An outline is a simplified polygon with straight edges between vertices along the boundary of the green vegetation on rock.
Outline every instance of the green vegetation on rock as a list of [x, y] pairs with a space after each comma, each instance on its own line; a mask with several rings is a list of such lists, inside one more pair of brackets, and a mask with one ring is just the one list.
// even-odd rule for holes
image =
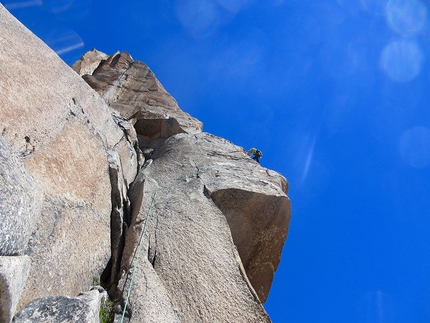
[[100, 306], [99, 319], [100, 317], [100, 323], [112, 323], [114, 320], [114, 311], [113, 313], [114, 302], [107, 299], [102, 299]]

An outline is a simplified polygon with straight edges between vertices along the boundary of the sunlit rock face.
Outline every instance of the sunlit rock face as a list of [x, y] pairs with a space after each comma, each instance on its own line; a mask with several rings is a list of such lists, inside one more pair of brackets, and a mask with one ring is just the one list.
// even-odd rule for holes
[[19, 154], [14, 153], [0, 136], [0, 178], [2, 185], [0, 192], [0, 256], [10, 256], [18, 254], [22, 254], [28, 243], [41, 211], [43, 196], [40, 187], [23, 164]]
[[[183, 112], [145, 64], [134, 60], [125, 52], [109, 56], [95, 50], [88, 52], [71, 69], [42, 42], [15, 19], [0, 4], [0, 60], [3, 64], [0, 76], [0, 131], [1, 188], [0, 201], [0, 245], [1, 265], [12, 263], [21, 280], [6, 270], [0, 271], [0, 287], [8, 295], [0, 303], [0, 317], [7, 321], [24, 322], [37, 311], [38, 317], [60, 318], [69, 317], [76, 321], [97, 321], [97, 313], [102, 297], [93, 291], [91, 297], [76, 297], [79, 293], [89, 291], [95, 277], [100, 277], [113, 299], [118, 299], [117, 313], [123, 306], [126, 319], [138, 322], [271, 322], [262, 305], [267, 298], [287, 235], [290, 216], [290, 206], [287, 194], [288, 183], [282, 175], [264, 168], [249, 158], [242, 148], [226, 140], [201, 131], [202, 123]], [[67, 313], [78, 307], [80, 313]]]
[[[152, 154], [152, 161], [140, 173], [130, 189], [134, 212], [130, 229], [127, 234], [122, 266], [124, 272], [134, 266], [133, 257], [142, 235], [146, 231], [142, 251], [147, 257], [139, 270], [143, 270], [142, 277], [157, 276], [166, 291], [164, 298], [168, 298], [180, 319], [184, 322], [204, 321], [209, 322], [225, 321], [227, 312], [229, 322], [264, 322], [269, 320], [259, 302], [266, 300], [275, 271], [279, 263], [281, 251], [287, 235], [290, 212], [289, 200], [280, 187], [287, 182], [281, 175], [261, 167], [247, 156], [243, 149], [224, 139], [206, 133], [194, 134], [178, 134], [168, 139]], [[134, 311], [142, 314], [142, 322], [149, 302], [154, 297], [148, 281], [143, 279], [132, 291], [132, 298], [136, 300]]]
[[201, 133], [202, 123], [180, 109], [176, 101], [164, 88], [149, 68], [142, 62], [133, 60], [127, 52], [117, 53], [107, 58], [101, 53], [94, 50], [87, 53], [71, 67], [85, 79], [88, 84], [100, 94], [109, 105], [133, 123], [139, 137], [142, 147], [153, 147], [160, 142], [159, 138], [167, 138], [178, 133]]
[[[134, 164], [128, 161], [137, 153], [128, 141], [124, 132], [112, 117], [110, 109], [101, 97], [95, 92], [48, 47], [0, 6], [0, 59], [2, 66], [0, 76], [0, 124], [2, 148], [2, 157], [9, 160], [2, 162], [2, 176], [6, 180], [1, 182], [2, 200], [6, 196], [8, 203], [0, 208], [2, 227], [8, 230], [0, 230], [1, 240], [1, 255], [29, 255], [31, 266], [18, 308], [35, 298], [53, 295], [75, 295], [91, 286], [93, 278], [101, 275], [111, 257], [111, 185], [108, 166], [109, 150], [115, 151], [124, 158], [123, 163], [127, 168]], [[132, 175], [133, 179], [137, 171], [137, 162]]]

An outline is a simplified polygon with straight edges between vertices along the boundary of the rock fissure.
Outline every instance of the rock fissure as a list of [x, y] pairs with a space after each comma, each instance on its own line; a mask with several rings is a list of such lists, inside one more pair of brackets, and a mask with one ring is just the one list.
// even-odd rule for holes
[[[127, 80], [127, 76], [126, 74], [128, 70], [132, 67], [133, 63], [133, 61], [128, 68], [123, 69], [123, 70], [118, 76], [118, 77], [113, 80], [113, 83], [106, 85], [106, 89], [103, 93], [103, 97], [107, 103], [115, 102], [118, 97], [115, 97], [115, 101], [111, 99], [116, 95], [115, 91], [119, 88], [123, 87], [122, 82], [124, 78], [124, 82], [125, 81]], [[115, 67], [115, 64], [111, 65], [111, 67]], [[120, 54], [116, 55], [120, 57]]]

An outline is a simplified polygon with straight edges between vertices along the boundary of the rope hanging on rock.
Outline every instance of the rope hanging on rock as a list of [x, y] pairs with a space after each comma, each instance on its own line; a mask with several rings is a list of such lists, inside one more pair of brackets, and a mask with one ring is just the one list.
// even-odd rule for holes
[[164, 189], [169, 188], [181, 182], [181, 181], [191, 177], [198, 176], [200, 173], [205, 171], [206, 167], [201, 170], [197, 166], [197, 171], [193, 172], [193, 173], [175, 180], [174, 180], [168, 184], [161, 187], [156, 190], [153, 195], [151, 201], [145, 220], [143, 230], [141, 235], [136, 253], [135, 259], [133, 267], [133, 271], [126, 297], [124, 306], [121, 318], [120, 323], [124, 322], [125, 315], [129, 301], [130, 296], [135, 276], [136, 270], [138, 266], [140, 258], [141, 251], [143, 244], [144, 239], [147, 229], [147, 225], [150, 217], [151, 211], [155, 201], [158, 192]]
[[[135, 261], [133, 267], [133, 271], [124, 306], [120, 323], [123, 323], [128, 304], [135, 276], [135, 273], [139, 263], [140, 255], [143, 244], [144, 238], [147, 230], [147, 226], [150, 216], [151, 211], [155, 201], [158, 192], [164, 189], [169, 188], [175, 185], [188, 178], [193, 177], [202, 173], [206, 172], [208, 167], [204, 167], [200, 170], [196, 165], [197, 170], [190, 174], [179, 178], [179, 179], [174, 180], [167, 184], [157, 189], [154, 193], [152, 197], [150, 205], [145, 219], [144, 226], [139, 242], [137, 250], [134, 257]], [[250, 157], [241, 157], [240, 160], [250, 160]]]
[[140, 252], [143, 245], [144, 236], [145, 236], [147, 228], [147, 225], [150, 213], [156, 197], [158, 190], [156, 190], [152, 197], [151, 203], [149, 208], [147, 214], [144, 225], [144, 228], [141, 236], [140, 239], [137, 251], [137, 254], [135, 262], [133, 269], [133, 271], [128, 290], [126, 299], [122, 313], [122, 316], [120, 322], [123, 323], [123, 322], [125, 315], [126, 310], [128, 305], [132, 287], [135, 275], [136, 269], [138, 265], [140, 256]]

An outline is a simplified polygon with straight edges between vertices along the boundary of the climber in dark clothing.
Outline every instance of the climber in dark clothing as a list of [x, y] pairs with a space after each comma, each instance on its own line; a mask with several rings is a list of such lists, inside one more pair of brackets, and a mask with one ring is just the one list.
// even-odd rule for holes
[[259, 150], [255, 148], [251, 148], [251, 149], [247, 151], [248, 155], [250, 155], [250, 157], [259, 163], [260, 163], [260, 159], [262, 156], [262, 152]]

